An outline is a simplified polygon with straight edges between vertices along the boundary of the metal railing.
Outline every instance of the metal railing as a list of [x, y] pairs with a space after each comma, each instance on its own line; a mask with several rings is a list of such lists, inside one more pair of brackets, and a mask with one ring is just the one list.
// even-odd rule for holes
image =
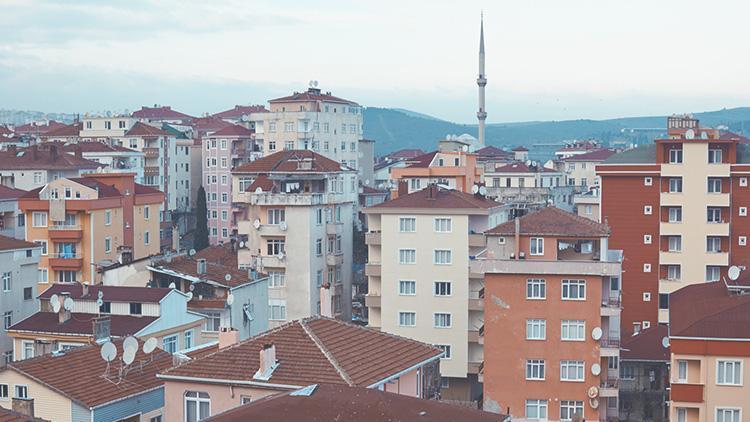
[[620, 338], [604, 338], [600, 339], [600, 345], [601, 347], [612, 348], [619, 348], [620, 346], [620, 342], [621, 342]]
[[621, 297], [618, 293], [618, 295], [610, 295], [606, 297], [602, 298], [602, 306], [605, 307], [620, 307], [621, 305]]
[[72, 253], [50, 253], [46, 256], [49, 258], [62, 259], [81, 259], [82, 255], [80, 253], [76, 253], [70, 252]]
[[54, 223], [47, 228], [50, 230], [81, 230], [81, 225], [77, 224], [54, 224]]
[[600, 382], [600, 387], [603, 388], [618, 388], [619, 384], [619, 379], [615, 378], [602, 378]]

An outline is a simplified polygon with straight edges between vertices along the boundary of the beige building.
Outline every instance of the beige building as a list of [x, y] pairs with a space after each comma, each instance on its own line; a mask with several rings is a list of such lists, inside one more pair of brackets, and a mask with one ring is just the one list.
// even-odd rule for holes
[[134, 125], [137, 119], [125, 115], [120, 116], [85, 116], [82, 120], [82, 125], [79, 136], [83, 140], [107, 141], [112, 138], [124, 136], [127, 131]]
[[484, 306], [480, 297], [484, 284], [483, 274], [471, 274], [469, 270], [469, 257], [485, 249], [484, 230], [497, 224], [499, 204], [479, 196], [442, 188], [431, 183], [427, 188], [366, 209], [369, 231], [366, 235], [369, 261], [365, 271], [368, 278], [369, 292], [365, 299], [369, 314], [369, 326], [438, 346], [445, 351], [440, 370], [443, 377], [443, 398], [465, 401], [475, 400], [481, 392], [477, 377], [483, 357], [483, 348], [479, 341], [479, 330], [483, 323]]

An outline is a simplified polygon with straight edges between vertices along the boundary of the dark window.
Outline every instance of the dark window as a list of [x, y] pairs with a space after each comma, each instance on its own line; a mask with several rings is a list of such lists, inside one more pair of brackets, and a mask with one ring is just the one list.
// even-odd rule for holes
[[660, 292], [659, 297], [659, 309], [669, 309], [669, 294], [661, 294]]
[[24, 294], [24, 300], [29, 300], [33, 299], [33, 295], [32, 288], [30, 287], [26, 287], [23, 292]]
[[27, 249], [26, 252], [26, 257], [28, 258], [32, 257], [33, 253], [34, 252], [30, 249]]
[[104, 302], [103, 302], [99, 309], [99, 312], [102, 313], [107, 313], [105, 314], [111, 313], [111, 302], [106, 301]]
[[142, 313], [142, 304], [140, 303], [130, 303], [130, 314], [133, 315], [141, 315]]

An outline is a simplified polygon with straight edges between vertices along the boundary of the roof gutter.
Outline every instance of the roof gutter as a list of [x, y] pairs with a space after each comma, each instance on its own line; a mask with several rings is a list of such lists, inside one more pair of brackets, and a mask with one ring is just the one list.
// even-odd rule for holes
[[289, 389], [293, 390], [305, 387], [300, 385], [276, 384], [242, 380], [235, 380], [215, 379], [198, 377], [180, 376], [165, 374], [157, 374], [157, 378], [176, 381], [185, 381], [206, 383], [213, 384], [228, 384], [270, 388], [283, 389]]
[[115, 403], [119, 401], [126, 400], [139, 395], [148, 393], [159, 389], [163, 389], [165, 385], [161, 384], [161, 385], [145, 390], [131, 394], [130, 395], [115, 399], [89, 408], [90, 411], [93, 411], [99, 408]]
[[750, 338], [723, 338], [715, 337], [717, 338], [705, 337], [697, 337], [675, 336], [670, 336], [670, 339], [685, 340], [693, 340], [712, 341], [716, 341], [739, 342], [750, 342]]
[[366, 388], [375, 388], [392, 380], [399, 378], [403, 375], [414, 370], [431, 362], [440, 359], [443, 355], [443, 351], [437, 355], [429, 358], [399, 372], [381, 380], [370, 385]]

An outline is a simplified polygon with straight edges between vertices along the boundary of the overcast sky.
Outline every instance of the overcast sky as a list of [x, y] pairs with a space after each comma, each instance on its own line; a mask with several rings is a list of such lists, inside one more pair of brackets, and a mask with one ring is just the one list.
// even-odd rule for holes
[[750, 105], [750, 56], [747, 52], [749, 4], [745, 1], [623, 0], [465, 0], [289, 1], [285, 0], [207, 1], [75, 1], [0, 0], [0, 108], [73, 112], [136, 109], [145, 104], [163, 103], [192, 114], [217, 111], [239, 104], [258, 103], [306, 88], [309, 80], [319, 80], [321, 88], [368, 106], [406, 108], [457, 122], [475, 122], [477, 57], [480, 10], [484, 10], [488, 77], [487, 104], [489, 123], [526, 120], [600, 118], [699, 111]]

